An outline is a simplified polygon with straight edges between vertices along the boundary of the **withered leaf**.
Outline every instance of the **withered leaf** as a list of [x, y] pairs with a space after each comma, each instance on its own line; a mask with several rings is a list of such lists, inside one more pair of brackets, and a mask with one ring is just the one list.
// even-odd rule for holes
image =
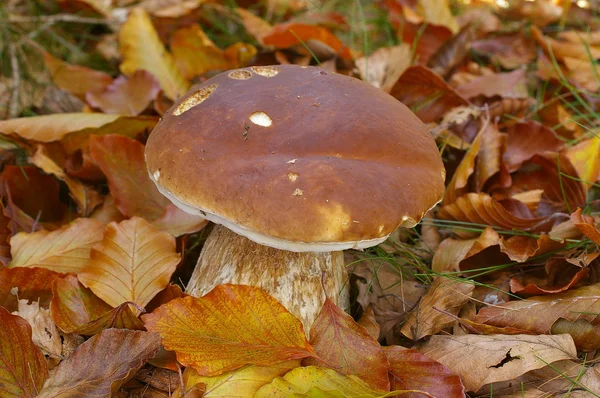
[[32, 267], [19, 267], [15, 268], [4, 268], [0, 269], [0, 305], [11, 312], [17, 310], [18, 304], [17, 295], [13, 294], [13, 289], [18, 295], [19, 299], [26, 299], [32, 302], [39, 302], [42, 307], [47, 308], [52, 298], [52, 282], [63, 277], [63, 274], [57, 273], [44, 268]]
[[555, 132], [536, 121], [528, 121], [523, 123], [516, 123], [508, 127], [506, 131], [507, 137], [507, 148], [503, 155], [503, 159], [510, 172], [518, 170], [524, 162], [530, 159], [535, 155], [547, 152], [558, 152], [563, 149], [565, 145], [563, 141], [559, 139]]
[[600, 244], [600, 231], [595, 225], [594, 220], [591, 216], [582, 214], [582, 208], [578, 208], [571, 216], [571, 221], [580, 231], [597, 244]]
[[124, 329], [107, 329], [94, 336], [78, 347], [76, 351], [68, 358], [62, 361], [53, 374], [46, 382], [38, 397], [47, 398], [66, 395], [71, 396], [110, 396], [116, 392], [123, 383], [133, 376], [136, 371], [155, 355], [160, 346], [160, 338], [157, 334], [139, 331], [132, 331]]
[[287, 23], [275, 26], [271, 32], [263, 37], [264, 44], [280, 49], [285, 49], [305, 43], [318, 42], [324, 49], [319, 51], [330, 57], [336, 55], [348, 59], [352, 57], [349, 48], [345, 46], [341, 40], [327, 29], [316, 25], [312, 25], [297, 23]]
[[148, 330], [160, 333], [165, 349], [176, 351], [178, 361], [186, 366], [191, 366], [202, 376], [215, 376], [241, 367], [248, 364], [267, 366], [284, 360], [299, 359], [315, 355], [315, 351], [306, 339], [301, 322], [288, 312], [282, 305], [260, 288], [243, 285], [219, 285], [203, 297], [195, 298], [190, 296], [170, 301], [153, 312], [142, 317]]

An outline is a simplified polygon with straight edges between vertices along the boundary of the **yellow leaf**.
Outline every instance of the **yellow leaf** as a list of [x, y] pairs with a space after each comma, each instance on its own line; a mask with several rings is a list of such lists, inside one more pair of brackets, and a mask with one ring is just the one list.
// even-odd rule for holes
[[28, 233], [20, 232], [10, 239], [12, 260], [8, 267], [39, 267], [58, 272], [66, 273], [70, 272], [77, 273], [83, 269], [89, 261], [90, 251], [93, 245], [101, 241], [104, 224], [90, 218], [79, 218], [71, 223], [53, 232], [43, 231]]
[[260, 398], [283, 398], [291, 397], [338, 398], [350, 397], [363, 398], [382, 398], [397, 395], [403, 391], [395, 391], [389, 392], [377, 390], [373, 390], [367, 383], [355, 376], [345, 376], [333, 370], [314, 366], [295, 368], [283, 376], [275, 379], [270, 383], [260, 388], [253, 397]]
[[261, 387], [269, 383], [276, 377], [282, 376], [291, 370], [300, 366], [300, 360], [291, 360], [268, 366], [257, 366], [251, 365], [217, 376], [208, 377], [206, 376], [201, 376], [191, 367], [186, 368], [183, 374], [184, 390], [185, 394], [195, 390], [199, 390], [203, 392], [202, 398], [229, 397], [246, 398], [252, 398], [257, 390]]
[[583, 180], [588, 189], [594, 184], [600, 175], [600, 138], [597, 134], [595, 137], [581, 142], [567, 150], [567, 156], [577, 171], [580, 179]]
[[77, 65], [71, 65], [59, 59], [44, 51], [42, 53], [46, 65], [53, 81], [58, 87], [80, 97], [84, 97], [87, 92], [96, 92], [104, 90], [113, 80], [108, 74], [85, 67]]
[[266, 366], [287, 360], [299, 359], [315, 355], [314, 350], [306, 339], [301, 322], [286, 310], [284, 306], [262, 289], [254, 286], [226, 284], [218, 286], [200, 299], [190, 296], [173, 300], [157, 309], [153, 313], [143, 316], [146, 328], [161, 335], [165, 349], [176, 352], [178, 361], [184, 365], [193, 367], [201, 376], [214, 376], [237, 369], [249, 364]]
[[448, 0], [418, 0], [418, 11], [423, 17], [425, 21], [431, 24], [444, 26], [447, 27], [455, 34], [459, 31], [459, 25], [455, 18], [451, 12], [449, 2]]
[[78, 275], [81, 282], [103, 300], [114, 307], [126, 302], [134, 302], [143, 308], [154, 296], [168, 285], [171, 276], [180, 260], [180, 256], [176, 252], [175, 239], [172, 235], [158, 230], [142, 218], [134, 217], [120, 223], [112, 222], [107, 226], [101, 243], [92, 249], [89, 263], [83, 272]]
[[170, 46], [176, 66], [187, 79], [204, 74], [209, 71], [214, 70], [222, 70], [227, 69], [229, 65], [222, 50], [216, 46], [204, 32], [199, 25], [196, 24], [180, 29], [173, 34], [170, 39]]
[[155, 76], [167, 97], [174, 99], [181, 97], [187, 92], [189, 84], [176, 67], [172, 57], [166, 50], [153, 26], [148, 14], [142, 8], [136, 8], [131, 11], [127, 20], [121, 29], [119, 36], [120, 52], [123, 58], [120, 68], [123, 74], [131, 75], [138, 69], [146, 70]]

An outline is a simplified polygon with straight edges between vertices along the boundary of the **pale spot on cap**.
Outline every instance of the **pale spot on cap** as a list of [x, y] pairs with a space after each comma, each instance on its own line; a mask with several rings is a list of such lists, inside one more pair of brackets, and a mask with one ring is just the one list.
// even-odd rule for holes
[[160, 177], [160, 170], [156, 170], [153, 174], [153, 177], [155, 181], [159, 181], [158, 180]]
[[272, 125], [273, 121], [272, 120], [265, 112], [259, 111], [251, 114], [249, 118], [254, 124], [264, 127], [268, 127]]
[[295, 189], [292, 195], [295, 196], [302, 196], [303, 194], [303, 190], [296, 188], [298, 189]]
[[287, 162], [289, 164], [295, 164], [297, 160], [298, 159], [293, 159]]
[[299, 174], [294, 172], [289, 172], [287, 175], [289, 180], [292, 182], [295, 182], [299, 176]]
[[246, 70], [235, 70], [237, 71], [233, 71], [228, 74], [228, 77], [237, 80], [246, 80], [252, 78], [252, 73]]
[[201, 88], [189, 96], [178, 105], [173, 114], [177, 116], [182, 114], [187, 111], [191, 108], [196, 106], [200, 104], [209, 98], [212, 93], [214, 92], [218, 85], [214, 84], [209, 86]]
[[268, 78], [276, 76], [279, 72], [275, 67], [267, 66], [255, 66], [250, 68], [257, 74]]

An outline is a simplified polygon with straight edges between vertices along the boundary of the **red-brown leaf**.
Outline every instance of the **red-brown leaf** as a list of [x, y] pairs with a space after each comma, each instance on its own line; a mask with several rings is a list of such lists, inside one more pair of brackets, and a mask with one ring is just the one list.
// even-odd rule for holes
[[39, 302], [41, 307], [47, 308], [52, 298], [52, 282], [63, 277], [65, 275], [42, 268], [16, 267], [18, 268], [4, 268], [0, 269], [0, 305], [11, 312], [17, 310], [17, 296], [11, 293], [13, 287], [18, 294], [19, 299], [24, 299]]
[[0, 307], [0, 396], [7, 397], [21, 397], [32, 398], [37, 396], [44, 382], [48, 377], [48, 368], [43, 353], [32, 343], [32, 330], [28, 322], [19, 316], [12, 315], [4, 308]]
[[285, 49], [311, 41], [316, 41], [321, 43], [330, 48], [336, 54], [343, 58], [350, 59], [352, 55], [348, 47], [339, 39], [327, 29], [316, 25], [312, 25], [296, 23], [288, 23], [275, 26], [271, 32], [263, 37], [264, 44], [273, 46], [279, 49]]
[[[317, 354], [329, 367], [333, 367], [337, 372], [347, 375], [355, 375], [368, 383], [371, 387], [382, 390], [389, 390], [390, 386], [388, 375], [390, 367], [383, 350], [377, 340], [370, 336], [366, 329], [359, 325], [347, 314], [327, 298], [322, 309], [310, 330], [310, 342]], [[319, 365], [319, 361], [308, 359], [307, 364]]]
[[510, 172], [518, 170], [524, 162], [531, 159], [534, 155], [541, 154], [545, 152], [558, 152], [564, 148], [564, 142], [560, 140], [554, 131], [535, 121], [528, 121], [524, 123], [517, 123], [508, 127], [506, 131], [507, 135], [507, 149], [503, 155], [503, 159]]
[[578, 208], [571, 216], [571, 221], [580, 231], [597, 244], [600, 244], [600, 231], [596, 226], [592, 217], [587, 215], [582, 214], [582, 208]]

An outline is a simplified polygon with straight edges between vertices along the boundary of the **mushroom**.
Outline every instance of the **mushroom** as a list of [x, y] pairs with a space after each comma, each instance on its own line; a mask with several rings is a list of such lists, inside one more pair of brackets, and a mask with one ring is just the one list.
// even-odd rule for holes
[[206, 241], [186, 291], [193, 296], [203, 296], [217, 285], [227, 283], [260, 286], [277, 299], [309, 329], [327, 297], [344, 309], [350, 307], [343, 250], [368, 248], [384, 241], [398, 227], [412, 227], [443, 197], [445, 172], [436, 144], [423, 123], [404, 105], [385, 92], [355, 78], [325, 71], [317, 67], [279, 65], [243, 68], [222, 73], [195, 87], [168, 111], [149, 136], [145, 152], [149, 175], [161, 193], [186, 212], [204, 217], [217, 224]]

